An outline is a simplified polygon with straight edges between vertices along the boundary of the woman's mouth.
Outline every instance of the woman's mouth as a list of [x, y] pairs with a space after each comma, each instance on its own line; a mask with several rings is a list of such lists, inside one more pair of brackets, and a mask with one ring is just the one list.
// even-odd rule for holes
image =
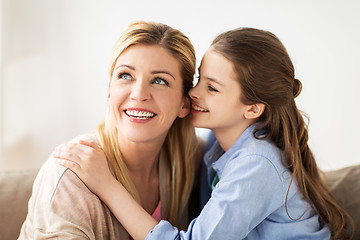
[[128, 116], [135, 119], [140, 119], [140, 120], [144, 119], [148, 119], [152, 118], [156, 116], [156, 114], [152, 112], [141, 110], [124, 110], [124, 113]]
[[196, 111], [205, 112], [209, 112], [209, 111], [199, 106], [192, 104], [192, 109]]

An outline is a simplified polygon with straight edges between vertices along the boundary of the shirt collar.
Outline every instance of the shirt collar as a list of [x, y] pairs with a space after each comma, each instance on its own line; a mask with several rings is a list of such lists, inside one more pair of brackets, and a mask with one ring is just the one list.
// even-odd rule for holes
[[253, 124], [248, 127], [235, 142], [230, 148], [229, 150], [224, 153], [224, 151], [221, 147], [217, 140], [215, 142], [208, 152], [206, 153], [204, 157], [204, 161], [207, 167], [208, 171], [208, 178], [209, 182], [210, 182], [215, 172], [218, 174], [219, 179], [221, 179], [221, 176], [227, 162], [235, 152], [239, 151], [239, 150], [246, 141], [250, 138], [252, 138], [255, 127], [255, 124]]

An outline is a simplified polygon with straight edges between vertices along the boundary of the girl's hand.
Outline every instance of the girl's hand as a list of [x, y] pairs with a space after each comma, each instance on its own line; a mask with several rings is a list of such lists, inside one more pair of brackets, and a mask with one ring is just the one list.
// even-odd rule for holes
[[77, 143], [69, 143], [60, 145], [56, 147], [53, 156], [59, 160], [60, 165], [68, 168], [75, 172], [80, 179], [85, 183], [90, 190], [99, 196], [112, 212], [119, 221], [131, 235], [135, 239], [145, 239], [148, 233], [157, 225], [157, 221], [142, 208], [119, 182], [112, 175], [108, 166], [106, 157], [102, 150], [93, 142], [88, 142], [80, 140], [79, 144]]
[[101, 195], [101, 192], [108, 183], [115, 180], [113, 176], [110, 171], [105, 154], [102, 150], [96, 143], [80, 140], [79, 143], [70, 143], [62, 144], [55, 148], [55, 150], [52, 155], [59, 160], [59, 164], [63, 166], [72, 170], [87, 186], [90, 190], [99, 196]]

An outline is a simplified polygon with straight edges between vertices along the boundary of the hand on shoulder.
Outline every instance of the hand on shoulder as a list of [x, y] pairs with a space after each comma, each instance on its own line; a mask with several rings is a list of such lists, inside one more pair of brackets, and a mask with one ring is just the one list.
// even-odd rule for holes
[[60, 165], [70, 169], [72, 171], [84, 182], [91, 191], [98, 195], [105, 185], [114, 180], [114, 178], [110, 171], [106, 157], [104, 153], [98, 144], [94, 141], [89, 141], [81, 140], [81, 138], [76, 138], [80, 140], [72, 141], [68, 143], [62, 144], [56, 147], [52, 155], [57, 159]]

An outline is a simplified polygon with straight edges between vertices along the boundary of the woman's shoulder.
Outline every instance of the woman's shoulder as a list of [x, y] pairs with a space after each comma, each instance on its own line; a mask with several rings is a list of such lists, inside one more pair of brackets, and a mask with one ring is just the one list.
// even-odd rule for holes
[[64, 197], [65, 194], [67, 198], [73, 198], [75, 199], [81, 195], [93, 195], [83, 182], [78, 178], [76, 174], [70, 170], [58, 164], [56, 159], [53, 157], [51, 155], [41, 168], [34, 182], [33, 188], [32, 197], [35, 202], [41, 202], [49, 206], [53, 204], [53, 202]]
[[79, 140], [87, 141], [96, 142], [94, 143], [99, 144], [98, 138], [97, 137], [95, 133], [85, 133], [87, 134], [83, 134], [76, 137], [71, 140], [70, 141], [70, 142], [74, 142], [75, 143], [81, 141]]
[[[86, 186], [80, 179], [76, 174], [69, 169], [64, 167], [59, 164], [56, 158], [50, 155], [46, 162], [42, 166], [34, 182], [33, 189], [33, 195], [40, 197], [44, 201], [48, 201], [50, 204], [54, 199], [54, 198], [59, 196], [59, 192], [63, 193], [64, 191], [70, 194], [79, 194], [94, 195]], [[84, 134], [73, 139], [69, 142], [78, 142], [80, 139], [84, 140], [93, 141], [97, 142], [95, 135], [91, 134]], [[62, 189], [59, 191], [60, 188], [64, 188]]]
[[[96, 194], [92, 193], [75, 173], [57, 163], [57, 159], [51, 155], [41, 168], [34, 183], [32, 195], [29, 201], [28, 215], [22, 231], [41, 234], [48, 236], [56, 235], [67, 239], [70, 236], [85, 236], [94, 239], [109, 239], [109, 233], [118, 236], [124, 232], [127, 237], [126, 231], [120, 229], [121, 225], [116, 220], [104, 203], [98, 198]], [[91, 139], [88, 134], [74, 138], [72, 141], [77, 141], [81, 139], [87, 140]], [[103, 224], [105, 222], [112, 224]], [[95, 238], [91, 237], [95, 235]]]

